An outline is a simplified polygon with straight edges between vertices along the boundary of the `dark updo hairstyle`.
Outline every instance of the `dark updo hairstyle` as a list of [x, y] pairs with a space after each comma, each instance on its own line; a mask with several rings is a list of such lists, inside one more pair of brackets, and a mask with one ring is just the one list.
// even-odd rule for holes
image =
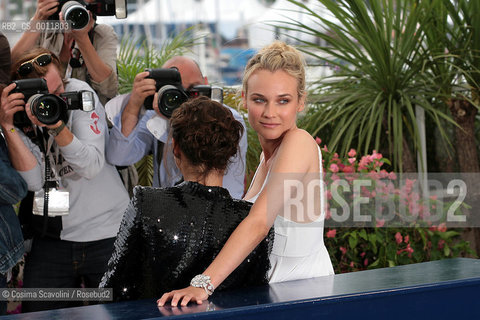
[[240, 140], [244, 130], [243, 126], [239, 121], [235, 119], [231, 111], [221, 104], [204, 96], [189, 100], [180, 107], [174, 111], [170, 120], [171, 134], [174, 141], [193, 166], [197, 167], [201, 170], [200, 174], [204, 175], [208, 174], [211, 170], [225, 171], [231, 158], [237, 154]]

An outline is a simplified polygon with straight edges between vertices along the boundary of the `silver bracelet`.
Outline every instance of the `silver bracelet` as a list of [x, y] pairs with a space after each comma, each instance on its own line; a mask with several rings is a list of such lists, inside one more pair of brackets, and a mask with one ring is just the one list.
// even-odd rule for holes
[[191, 286], [204, 289], [208, 296], [212, 295], [215, 289], [212, 283], [211, 284], [210, 276], [200, 274], [196, 276], [191, 280], [190, 284]]

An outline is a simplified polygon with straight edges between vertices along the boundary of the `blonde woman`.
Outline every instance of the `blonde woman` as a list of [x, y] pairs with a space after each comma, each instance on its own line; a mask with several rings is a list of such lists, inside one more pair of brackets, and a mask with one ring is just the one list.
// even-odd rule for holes
[[296, 126], [297, 114], [304, 109], [306, 96], [304, 61], [299, 51], [288, 45], [277, 41], [259, 51], [247, 64], [243, 81], [242, 95], [243, 105], [247, 108], [249, 123], [257, 133], [263, 151], [260, 162], [250, 188], [244, 198], [254, 203], [249, 214], [239, 225], [232, 234], [217, 257], [203, 273], [195, 277], [187, 288], [166, 293], [158, 301], [158, 305], [162, 306], [170, 299], [172, 307], [180, 303], [183, 307], [190, 301], [196, 301], [200, 305], [245, 258], [267, 234], [273, 224], [275, 235], [270, 261], [269, 282], [276, 282], [308, 278], [333, 274], [333, 267], [323, 241], [323, 229], [324, 207], [322, 179], [321, 152], [311, 135]]

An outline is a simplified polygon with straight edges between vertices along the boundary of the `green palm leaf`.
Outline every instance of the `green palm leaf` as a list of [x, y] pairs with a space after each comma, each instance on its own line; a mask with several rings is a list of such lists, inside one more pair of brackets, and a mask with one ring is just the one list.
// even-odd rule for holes
[[[119, 85], [119, 91], [121, 94], [131, 92], [135, 76], [147, 68], [159, 68], [169, 59], [177, 55], [183, 55], [201, 40], [201, 38], [193, 36], [194, 26], [181, 32], [167, 41], [159, 49], [148, 45], [146, 41], [131, 38], [128, 34], [122, 38], [117, 60], [117, 65]], [[153, 160], [151, 155], [145, 157], [136, 164], [139, 180], [138, 184], [148, 186], [152, 185], [153, 169]]]
[[[352, 0], [318, 0], [316, 5], [308, 5], [299, 1], [289, 0], [301, 9], [306, 11], [310, 20], [317, 22], [315, 28], [292, 19], [288, 25], [282, 24], [276, 26], [286, 31], [296, 31], [292, 34], [306, 33], [323, 40], [328, 46], [321, 46], [315, 42], [302, 40], [302, 37], [290, 37], [299, 43], [302, 51], [339, 69], [333, 76], [321, 79], [316, 84], [310, 100], [316, 107], [316, 111], [304, 124], [306, 129], [315, 136], [324, 128], [330, 128], [331, 134], [328, 144], [331, 150], [335, 150], [344, 156], [352, 146], [365, 153], [382, 148], [390, 153], [395, 168], [399, 170], [403, 168], [402, 158], [404, 145], [410, 145], [413, 151], [420, 151], [419, 133], [415, 119], [414, 106], [419, 105], [423, 107], [427, 115], [441, 128], [440, 118], [452, 122], [450, 116], [436, 106], [433, 98], [439, 94], [434, 76], [430, 70], [425, 68], [425, 61], [428, 61], [429, 53], [425, 46], [425, 34], [424, 29], [429, 27], [430, 19], [424, 14], [435, 5], [431, 2], [408, 0], [391, 1], [383, 0], [360, 1]], [[321, 15], [321, 7], [325, 8], [335, 19], [334, 23]], [[441, 131], [443, 140], [449, 141], [445, 133]]]

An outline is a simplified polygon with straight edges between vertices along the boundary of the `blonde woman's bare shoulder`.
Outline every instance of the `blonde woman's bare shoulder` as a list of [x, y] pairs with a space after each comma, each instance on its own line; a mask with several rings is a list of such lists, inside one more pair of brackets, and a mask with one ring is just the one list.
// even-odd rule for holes
[[310, 171], [310, 169], [316, 162], [318, 150], [315, 141], [307, 131], [300, 129], [294, 129], [285, 134], [278, 152], [278, 171], [283, 172], [303, 172]]
[[282, 144], [288, 145], [291, 146], [295, 146], [305, 148], [305, 147], [312, 148], [317, 146], [316, 142], [315, 141], [311, 135], [306, 131], [302, 129], [296, 128], [292, 130], [290, 130], [286, 133], [282, 142]]

